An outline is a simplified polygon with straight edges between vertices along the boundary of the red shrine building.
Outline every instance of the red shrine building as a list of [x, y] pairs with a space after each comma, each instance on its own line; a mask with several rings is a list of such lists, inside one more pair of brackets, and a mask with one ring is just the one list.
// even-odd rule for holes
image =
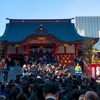
[[71, 19], [41, 19], [37, 20], [25, 19], [8, 19], [9, 21], [10, 22], [6, 24], [5, 32], [4, 32], [3, 36], [0, 37], [0, 40], [4, 48], [5, 54], [5, 58], [11, 57], [10, 58], [19, 60], [26, 59], [32, 57], [36, 59], [36, 57], [43, 57], [47, 56], [47, 59], [50, 55], [51, 56], [49, 59], [50, 61], [53, 56], [55, 58], [58, 63], [63, 65], [72, 66], [74, 65], [74, 58], [77, 56], [81, 56], [83, 51], [83, 44], [85, 40], [89, 39], [89, 38], [81, 36], [78, 34], [74, 25], [71, 21]]

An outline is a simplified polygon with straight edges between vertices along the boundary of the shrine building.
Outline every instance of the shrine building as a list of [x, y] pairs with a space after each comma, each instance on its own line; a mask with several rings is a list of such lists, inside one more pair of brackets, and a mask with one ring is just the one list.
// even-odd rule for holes
[[37, 57], [50, 56], [55, 57], [58, 63], [63, 65], [72, 66], [74, 65], [74, 58], [77, 56], [81, 56], [83, 51], [83, 44], [85, 40], [89, 39], [89, 38], [81, 36], [78, 34], [76, 29], [74, 25], [75, 24], [71, 22], [72, 19], [33, 19], [6, 19], [10, 21], [6, 24], [5, 32], [4, 33], [0, 38], [0, 40], [5, 51], [4, 57], [7, 58], [9, 57], [14, 59], [18, 59], [20, 60], [25, 58], [26, 57], [30, 58], [31, 57]]

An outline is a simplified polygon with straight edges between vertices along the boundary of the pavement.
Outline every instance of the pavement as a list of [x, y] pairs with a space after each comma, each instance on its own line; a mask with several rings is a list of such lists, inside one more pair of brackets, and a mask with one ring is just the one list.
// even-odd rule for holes
[[[11, 79], [15, 79], [17, 74], [21, 74], [22, 72], [22, 67], [10, 67], [10, 69], [8, 73], [8, 83]], [[1, 70], [0, 71], [0, 80], [2, 83], [3, 79], [3, 78]]]

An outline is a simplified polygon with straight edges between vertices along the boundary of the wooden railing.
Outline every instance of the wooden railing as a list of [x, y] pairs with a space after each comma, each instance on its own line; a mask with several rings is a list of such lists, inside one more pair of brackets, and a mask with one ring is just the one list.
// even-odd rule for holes
[[92, 76], [92, 71], [91, 64], [90, 64], [85, 61], [84, 62], [84, 67], [87, 75], [90, 79]]

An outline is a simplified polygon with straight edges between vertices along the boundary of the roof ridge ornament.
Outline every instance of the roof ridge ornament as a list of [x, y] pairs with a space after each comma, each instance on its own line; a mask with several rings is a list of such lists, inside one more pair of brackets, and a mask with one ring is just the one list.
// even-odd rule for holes
[[40, 28], [41, 27], [44, 25], [40, 24]]
[[43, 29], [42, 24], [40, 24], [40, 29], [42, 32]]
[[48, 32], [46, 28], [45, 29], [41, 23], [39, 28], [35, 30], [36, 33], [43, 34], [48, 34]]

